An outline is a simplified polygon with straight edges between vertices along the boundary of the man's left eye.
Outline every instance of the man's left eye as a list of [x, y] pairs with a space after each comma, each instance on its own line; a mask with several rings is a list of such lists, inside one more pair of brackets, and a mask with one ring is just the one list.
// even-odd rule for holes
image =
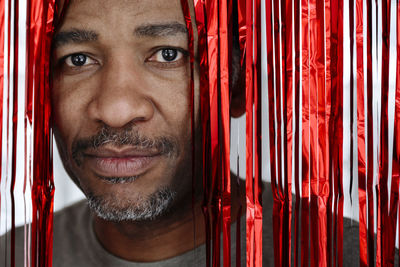
[[67, 56], [64, 60], [65, 62], [65, 64], [69, 67], [82, 67], [95, 64], [95, 60], [94, 60], [90, 57], [84, 54], [78, 53]]
[[182, 51], [181, 53], [178, 49], [170, 48], [166, 48], [158, 51], [154, 54], [150, 60], [151, 61], [159, 62], [163, 62], [167, 63], [168, 62], [172, 62], [180, 60], [183, 56]]

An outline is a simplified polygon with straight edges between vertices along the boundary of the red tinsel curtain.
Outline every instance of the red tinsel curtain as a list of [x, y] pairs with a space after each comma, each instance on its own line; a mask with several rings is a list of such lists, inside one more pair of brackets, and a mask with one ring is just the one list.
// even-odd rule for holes
[[[2, 156], [7, 158], [2, 160], [2, 175], [1, 179], [7, 183], [9, 189], [11, 213], [11, 220], [9, 240], [2, 249], [8, 252], [2, 259], [4, 266], [15, 266], [15, 257], [24, 257], [25, 264], [31, 266], [52, 266], [52, 241], [53, 202], [54, 190], [52, 168], [52, 136], [50, 122], [50, 92], [49, 67], [52, 35], [54, 31], [54, 16], [56, 8], [56, 1], [30, 1], [22, 3], [18, 1], [4, 1], [0, 3], [1, 24], [1, 95], [1, 127], [3, 136]], [[23, 194], [30, 190], [32, 213], [29, 217], [33, 223], [25, 231], [26, 242], [24, 255], [16, 255], [15, 224], [16, 208], [15, 183], [23, 180]], [[21, 4], [26, 9], [26, 32], [20, 33], [21, 25]], [[24, 143], [25, 157], [20, 155], [17, 159], [17, 150], [18, 142]], [[21, 176], [17, 176], [17, 162], [22, 162], [24, 169]], [[19, 122], [22, 123], [25, 133], [21, 139], [18, 135]], [[24, 56], [25, 66], [17, 64], [24, 49]], [[25, 73], [25, 85], [19, 84], [21, 73]], [[25, 33], [25, 44], [21, 45], [19, 38]], [[2, 196], [8, 192], [2, 191]], [[27, 216], [25, 208], [25, 220]]]
[[[262, 266], [269, 262], [264, 253], [267, 246], [262, 237], [266, 227], [273, 230], [273, 261], [275, 266], [343, 266], [349, 254], [359, 251], [359, 266], [395, 266], [396, 238], [400, 237], [399, 224], [400, 148], [400, 5], [398, 1], [344, 0], [180, 0], [187, 27], [191, 62], [192, 130], [194, 140], [195, 90], [200, 90], [200, 111], [202, 134], [202, 155], [193, 155], [193, 159], [203, 161], [203, 210], [206, 238], [206, 266], [241, 266], [241, 252], [245, 250], [246, 266]], [[0, 0], [0, 92], [1, 180], [5, 183], [0, 194], [7, 195], [11, 225], [4, 253], [4, 265], [14, 267], [16, 255], [15, 247], [16, 181], [23, 180], [23, 194], [31, 191], [31, 224], [25, 226], [25, 266], [52, 266], [53, 196], [52, 144], [50, 94], [50, 59], [52, 38], [57, 22], [55, 14], [61, 14], [56, 0], [31, 0], [26, 2], [26, 32], [20, 33], [20, 1]], [[241, 182], [231, 179], [231, 110], [233, 63], [237, 49], [244, 93], [246, 147], [240, 156], [245, 158], [245, 206], [241, 207], [237, 195], [232, 194], [231, 185]], [[346, 230], [344, 217], [346, 202], [358, 209], [358, 242], [352, 251], [345, 251]], [[263, 210], [263, 184], [271, 188], [273, 200], [271, 211]], [[24, 142], [23, 176], [17, 174], [18, 142]], [[241, 247], [240, 232], [240, 216], [245, 208], [246, 247]], [[195, 88], [195, 67], [199, 65], [199, 88]], [[264, 168], [270, 171], [268, 184], [261, 178]], [[17, 135], [20, 122], [25, 130], [22, 140]], [[231, 224], [236, 221], [236, 240], [232, 239]], [[265, 225], [266, 216], [272, 216], [272, 225]], [[25, 51], [24, 66], [20, 64], [21, 51]], [[25, 84], [20, 83], [20, 73], [24, 73]], [[26, 41], [22, 45], [19, 39], [23, 34]], [[263, 152], [262, 147], [266, 142], [269, 150]], [[234, 204], [239, 208], [235, 214], [232, 208]], [[230, 248], [234, 242], [237, 249]]]

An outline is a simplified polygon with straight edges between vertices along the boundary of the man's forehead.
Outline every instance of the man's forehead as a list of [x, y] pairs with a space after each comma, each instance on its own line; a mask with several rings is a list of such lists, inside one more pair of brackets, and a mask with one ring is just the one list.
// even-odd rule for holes
[[[126, 36], [131, 39], [134, 36], [138, 37], [173, 38], [176, 36], [187, 36], [187, 31], [186, 24], [181, 4], [181, 0], [115, 0], [70, 0], [62, 24], [59, 25], [57, 33], [63, 33], [60, 35], [56, 34], [55, 38], [56, 44], [58, 39], [58, 44], [75, 43], [90, 41], [95, 42], [99, 40], [111, 40], [121, 36]], [[195, 31], [195, 43], [197, 40], [197, 36]]]
[[[186, 26], [181, 23], [177, 22], [166, 22], [164, 23], [145, 24], [137, 26], [132, 32], [133, 36], [140, 38], [149, 38], [170, 37], [187, 34], [187, 30]], [[53, 40], [53, 44], [57, 47], [67, 44], [74, 43], [78, 43], [93, 42], [99, 40], [99, 35], [96, 31], [83, 29], [72, 28], [67, 30], [62, 30], [55, 34]]]
[[[150, 30], [160, 32], [161, 28], [157, 30], [153, 27], [150, 29], [144, 27], [144, 24], [171, 24], [171, 22], [176, 22], [185, 25], [185, 23], [180, 0], [155, 0], [139, 1], [133, 0], [129, 1], [123, 0], [73, 0], [69, 2], [62, 24], [58, 28], [62, 30], [70, 30], [74, 28], [101, 31], [103, 27], [111, 25], [115, 27], [121, 26], [130, 27], [132, 31], [140, 25], [142, 28], [141, 32], [148, 33]], [[164, 28], [164, 33], [168, 34], [168, 31], [173, 30], [181, 32], [183, 28], [178, 25], [167, 29]]]
[[[158, 16], [175, 16], [178, 14], [183, 17], [182, 9], [180, 0], [131, 0], [69, 0], [67, 7], [68, 12], [71, 16], [71, 12], [91, 16], [103, 16], [112, 12], [113, 15], [122, 14], [130, 14], [131, 16], [144, 16], [154, 14], [158, 14]], [[63, 6], [63, 2], [67, 0], [63, 0], [60, 5]]]

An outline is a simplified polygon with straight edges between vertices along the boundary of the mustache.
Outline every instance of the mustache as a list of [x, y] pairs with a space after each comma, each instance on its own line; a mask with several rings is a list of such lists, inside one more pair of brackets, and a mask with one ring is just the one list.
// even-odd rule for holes
[[117, 129], [106, 126], [104, 126], [98, 133], [90, 137], [78, 139], [72, 143], [72, 157], [77, 164], [81, 166], [81, 161], [84, 155], [84, 152], [88, 149], [97, 149], [103, 146], [108, 145], [118, 147], [127, 146], [131, 146], [141, 150], [155, 149], [160, 154], [169, 157], [176, 157], [179, 153], [177, 142], [171, 137], [164, 136], [154, 137], [151, 138], [144, 135], [140, 134], [138, 130], [131, 127], [122, 129]]

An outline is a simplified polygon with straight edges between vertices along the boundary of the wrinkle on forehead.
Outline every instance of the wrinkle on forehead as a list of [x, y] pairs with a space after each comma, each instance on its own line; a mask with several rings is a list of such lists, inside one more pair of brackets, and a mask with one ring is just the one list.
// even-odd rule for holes
[[187, 34], [187, 30], [186, 26], [178, 22], [170, 22], [172, 23], [164, 24], [147, 24], [140, 26], [139, 27], [135, 29], [135, 34], [140, 37], [162, 36], [166, 36], [175, 35], [179, 33]]
[[[150, 9], [157, 10], [163, 10], [163, 12], [171, 12], [166, 6], [179, 8], [181, 10], [180, 0], [69, 0], [69, 8], [76, 8], [76, 6], [79, 6], [79, 12], [85, 12], [84, 9], [88, 9], [88, 13], [107, 14], [112, 10], [115, 12], [122, 12], [120, 13], [132, 12], [132, 15], [136, 16], [140, 15], [146, 11], [147, 12], [146, 8], [151, 7]], [[65, 0], [60, 1], [64, 2]]]
[[62, 26], [69, 26], [66, 28], [88, 28], [93, 29], [90, 24], [100, 22], [109, 25], [118, 25], [120, 21], [124, 21], [132, 25], [133, 30], [134, 25], [148, 23], [153, 24], [162, 23], [175, 21], [184, 24], [184, 17], [180, 0], [147, 0], [143, 1], [137, 0], [70, 0], [64, 20], [58, 28], [65, 28]]

